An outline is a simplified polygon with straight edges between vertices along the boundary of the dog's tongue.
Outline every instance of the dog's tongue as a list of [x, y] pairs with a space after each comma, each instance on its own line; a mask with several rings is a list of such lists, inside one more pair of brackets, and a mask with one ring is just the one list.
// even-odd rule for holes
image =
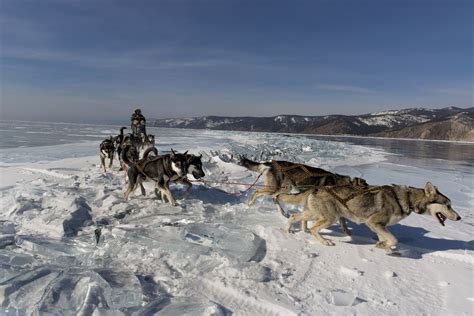
[[445, 223], [446, 218], [447, 217], [442, 214], [443, 213], [438, 212], [437, 211], [436, 216], [438, 220], [442, 226], [445, 226], [444, 221]]

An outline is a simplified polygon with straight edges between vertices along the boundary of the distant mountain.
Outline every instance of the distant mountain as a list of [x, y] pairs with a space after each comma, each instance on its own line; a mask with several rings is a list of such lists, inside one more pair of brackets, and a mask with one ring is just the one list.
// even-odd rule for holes
[[246, 131], [319, 134], [330, 135], [350, 135], [391, 137], [449, 140], [461, 140], [474, 141], [473, 129], [474, 123], [474, 107], [465, 109], [454, 107], [438, 109], [413, 108], [398, 110], [393, 110], [353, 116], [341, 115], [313, 116], [281, 115], [270, 117], [231, 117], [209, 116], [190, 118], [148, 120], [149, 125], [159, 127]]
[[398, 130], [382, 132], [374, 135], [374, 136], [378, 136], [400, 138], [411, 138], [426, 139], [439, 140], [474, 141], [474, 113], [470, 112], [462, 112], [448, 117], [447, 119], [431, 121], [413, 126], [409, 126]]

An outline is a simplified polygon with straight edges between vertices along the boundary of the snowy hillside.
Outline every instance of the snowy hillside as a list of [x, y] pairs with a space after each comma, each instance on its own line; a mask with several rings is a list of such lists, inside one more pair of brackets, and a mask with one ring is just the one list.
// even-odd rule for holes
[[[98, 143], [109, 131], [91, 127], [87, 134], [97, 135], [97, 141], [39, 147], [0, 149], [1, 166], [0, 201], [0, 298], [4, 314], [21, 315], [42, 312], [58, 315], [318, 315], [420, 315], [471, 315], [474, 305], [473, 275], [474, 255], [472, 228], [474, 221], [474, 180], [472, 175], [444, 163], [444, 170], [386, 162], [387, 153], [372, 148], [285, 135], [149, 128], [157, 137], [159, 151], [164, 152], [171, 148], [203, 155], [206, 180], [252, 183], [257, 175], [233, 163], [236, 154], [246, 154], [257, 159], [282, 159], [303, 162], [353, 176], [362, 176], [371, 184], [399, 183], [421, 187], [430, 179], [453, 200], [453, 206], [464, 218], [459, 222], [448, 222], [444, 228], [431, 217], [412, 215], [391, 229], [398, 238], [401, 257], [389, 256], [374, 247], [375, 237], [365, 226], [348, 223], [354, 237], [346, 237], [335, 225], [324, 233], [337, 244], [333, 247], [324, 247], [308, 234], [300, 232], [290, 235], [285, 232], [286, 219], [277, 213], [271, 199], [258, 200], [255, 206], [248, 208], [249, 193], [241, 196], [229, 195], [222, 191], [237, 192], [246, 188], [234, 185], [212, 188], [195, 183], [191, 197], [179, 200], [180, 206], [174, 207], [155, 200], [150, 182], [146, 187], [149, 194], [145, 197], [135, 193], [128, 202], [123, 199], [125, 180], [116, 163], [112, 172], [103, 173], [99, 168]], [[102, 228], [99, 243], [94, 242], [96, 228]], [[184, 189], [176, 185], [171, 188], [177, 197]], [[284, 206], [291, 212], [298, 212], [298, 207]]]
[[[472, 140], [469, 134], [474, 123], [474, 108], [463, 109], [454, 107], [439, 109], [412, 108], [399, 110], [393, 110], [361, 115], [350, 116], [338, 115], [316, 116], [280, 115], [272, 117], [229, 117], [209, 116], [181, 119], [166, 119], [150, 120], [150, 124], [159, 127], [228, 130], [297, 133], [340, 135], [373, 135], [378, 136], [384, 132], [383, 136], [390, 136], [390, 132], [403, 130], [404, 128], [416, 126], [423, 128], [423, 123], [432, 122], [439, 122], [454, 119], [461, 113], [465, 113], [466, 121], [453, 131], [446, 131], [438, 133], [434, 139], [451, 140]], [[405, 138], [425, 138], [419, 133], [397, 133]], [[457, 135], [453, 138], [449, 137], [453, 134]]]

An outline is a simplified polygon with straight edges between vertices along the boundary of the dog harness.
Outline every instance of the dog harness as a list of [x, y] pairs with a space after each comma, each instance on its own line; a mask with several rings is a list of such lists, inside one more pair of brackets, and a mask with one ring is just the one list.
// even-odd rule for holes
[[[345, 185], [343, 186], [321, 186], [316, 190], [324, 190], [332, 196], [347, 209], [350, 213], [355, 214], [349, 207], [346, 203], [358, 196], [363, 195], [369, 193], [384, 191], [388, 193], [392, 193], [398, 205], [403, 212], [404, 209], [401, 204], [397, 194], [392, 186], [378, 186], [373, 188], [365, 189], [364, 188], [351, 185]], [[338, 195], [334, 190], [335, 187], [348, 187], [348, 186], [356, 188], [357, 191], [352, 193], [344, 198]], [[374, 212], [368, 216], [370, 216], [376, 213]], [[408, 214], [410, 211], [410, 206], [409, 207]], [[408, 201], [409, 205], [410, 205], [410, 201]]]
[[[146, 161], [142, 169], [138, 163], [133, 163], [136, 168], [137, 168], [138, 172], [144, 176], [145, 178], [149, 178], [155, 181], [157, 181], [156, 179], [146, 174], [144, 170], [149, 163], [156, 161], [160, 159], [166, 159], [166, 157], [162, 156], [155, 156], [157, 157], [150, 158]], [[166, 168], [164, 169], [166, 176], [170, 178], [171, 179], [173, 179], [168, 169]], [[185, 174], [185, 176], [179, 177], [178, 175], [178, 178], [173, 180], [177, 180], [179, 179], [183, 180], [183, 178], [187, 179]]]

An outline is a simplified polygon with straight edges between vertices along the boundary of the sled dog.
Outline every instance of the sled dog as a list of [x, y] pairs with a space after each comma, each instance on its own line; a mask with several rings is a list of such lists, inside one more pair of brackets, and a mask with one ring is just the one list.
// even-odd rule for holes
[[284, 161], [256, 162], [241, 156], [238, 164], [252, 171], [258, 172], [262, 174], [264, 178], [264, 183], [266, 187], [256, 190], [249, 201], [249, 206], [253, 205], [259, 196], [271, 195], [278, 211], [285, 217], [289, 217], [280, 205], [279, 200], [291, 203], [291, 194], [282, 195], [281, 193], [289, 193], [292, 187], [296, 187], [299, 191], [305, 191], [313, 187], [332, 185], [353, 184], [359, 186], [367, 186], [366, 180], [359, 178], [350, 179], [350, 177], [329, 172], [323, 169], [313, 167], [301, 164]]
[[114, 139], [114, 143], [119, 161], [121, 161], [121, 153], [123, 149], [121, 145], [122, 145], [125, 136], [124, 131], [124, 130], [128, 128], [124, 127], [122, 127], [121, 126], [119, 135], [115, 136]]
[[135, 137], [131, 134], [125, 134], [123, 138], [122, 142], [120, 146], [121, 148], [119, 157], [120, 165], [120, 171], [125, 170], [125, 172], [127, 172], [128, 167], [126, 163], [125, 164], [123, 158], [125, 152], [125, 148], [128, 147], [127, 153], [125, 155], [127, 155], [129, 161], [135, 162], [139, 160], [140, 156], [140, 153], [138, 148], [139, 144], [137, 138]]
[[435, 186], [428, 182], [423, 189], [398, 185], [384, 186], [371, 186], [365, 189], [358, 188], [354, 186], [337, 186], [314, 189], [306, 193], [300, 194], [301, 199], [306, 197], [303, 213], [293, 215], [289, 220], [288, 230], [290, 231], [292, 223], [296, 221], [315, 221], [314, 225], [310, 230], [312, 235], [324, 245], [333, 245], [332, 241], [321, 236], [320, 230], [328, 227], [337, 221], [341, 217], [349, 219], [356, 223], [364, 223], [377, 235], [379, 240], [375, 246], [391, 253], [397, 244], [397, 239], [388, 231], [387, 226], [396, 224], [412, 213], [432, 215], [443, 227], [446, 219], [457, 221], [461, 219], [460, 215], [452, 209], [450, 199], [441, 193]]
[[[171, 155], [158, 156], [148, 160], [142, 164], [135, 164], [128, 160], [127, 156], [123, 155], [124, 163], [129, 166], [127, 173], [129, 181], [127, 189], [124, 194], [124, 198], [127, 200], [131, 192], [135, 191], [140, 182], [140, 177], [153, 180], [157, 188], [164, 198], [164, 200], [175, 206], [178, 205], [169, 188], [170, 182], [178, 179], [186, 175], [186, 154], [175, 153], [172, 149]], [[126, 153], [131, 146], [127, 146], [123, 153]]]
[[[177, 182], [186, 185], [187, 187], [186, 191], [179, 198], [184, 198], [190, 194], [192, 189], [192, 184], [187, 177], [187, 174], [192, 174], [195, 179], [199, 179], [205, 176], [205, 174], [202, 168], [202, 155], [198, 156], [191, 154], [185, 153], [186, 157], [186, 175], [170, 181], [173, 182]], [[142, 195], [145, 196], [146, 192], [143, 185], [143, 181], [147, 181], [148, 178], [141, 174], [138, 180], [141, 190]], [[155, 194], [158, 199], [163, 199], [162, 195], [157, 187], [155, 187]], [[169, 155], [162, 155], [164, 156], [170, 156]]]
[[106, 159], [110, 159], [109, 166], [109, 168], [112, 168], [113, 160], [115, 151], [114, 140], [112, 136], [111, 137], [101, 142], [100, 147], [100, 154], [101, 166], [103, 169], [105, 173], [106, 171], [106, 166], [105, 161]]

